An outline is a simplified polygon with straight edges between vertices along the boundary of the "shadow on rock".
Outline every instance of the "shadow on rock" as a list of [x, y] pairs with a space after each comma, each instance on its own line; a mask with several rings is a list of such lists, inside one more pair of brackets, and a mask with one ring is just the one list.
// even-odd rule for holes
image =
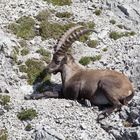
[[48, 74], [46, 70], [47, 69], [42, 69], [44, 70], [40, 72], [39, 75], [38, 75], [33, 83], [33, 93], [31, 95], [27, 95], [24, 97], [26, 100], [33, 99], [50, 98], [60, 98], [62, 95], [62, 91], [61, 93], [62, 86], [61, 84], [53, 83], [48, 79], [44, 79], [46, 78]]

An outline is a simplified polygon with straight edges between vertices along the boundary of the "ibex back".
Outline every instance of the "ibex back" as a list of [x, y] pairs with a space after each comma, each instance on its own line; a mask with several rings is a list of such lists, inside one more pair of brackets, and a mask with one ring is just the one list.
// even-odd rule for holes
[[[85, 29], [81, 26], [77, 26], [68, 30], [60, 39], [57, 43], [54, 49], [55, 49], [55, 53], [53, 54], [53, 58], [49, 65], [47, 67], [47, 72], [55, 74], [59, 72], [61, 73], [62, 81], [62, 90], [64, 98], [69, 99], [77, 100], [84, 99], [88, 99], [92, 104], [99, 105], [104, 105], [109, 104], [113, 106], [111, 108], [104, 111], [103, 114], [107, 113], [110, 114], [116, 107], [116, 109], [120, 109], [122, 105], [127, 104], [132, 98], [134, 94], [133, 89], [131, 83], [125, 75], [116, 71], [110, 70], [100, 70], [88, 69], [75, 62], [74, 58], [69, 54], [67, 52], [70, 47], [71, 47], [72, 43], [82, 35], [92, 30], [86, 29]], [[54, 97], [51, 93], [49, 97]]]

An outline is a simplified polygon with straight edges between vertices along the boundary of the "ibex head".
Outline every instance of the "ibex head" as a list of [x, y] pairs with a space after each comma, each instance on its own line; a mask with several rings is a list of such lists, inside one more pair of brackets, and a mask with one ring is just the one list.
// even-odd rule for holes
[[65, 64], [67, 64], [71, 62], [75, 62], [74, 61], [73, 57], [69, 54], [67, 54], [68, 49], [71, 47], [72, 43], [76, 40], [82, 35], [91, 31], [95, 31], [90, 29], [85, 29], [84, 27], [79, 25], [80, 26], [73, 27], [68, 30], [58, 41], [54, 48], [55, 53], [53, 54], [53, 58], [49, 65], [48, 64], [47, 69], [48, 73], [52, 73], [55, 74], [62, 71], [64, 63]]

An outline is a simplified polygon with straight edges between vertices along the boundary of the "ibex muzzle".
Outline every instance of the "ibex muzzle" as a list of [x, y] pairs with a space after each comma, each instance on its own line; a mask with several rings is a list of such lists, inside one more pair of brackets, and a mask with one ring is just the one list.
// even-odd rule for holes
[[92, 30], [85, 29], [81, 26], [77, 26], [68, 30], [60, 39], [57, 43], [53, 57], [52, 61], [51, 62], [48, 66], [47, 68], [48, 72], [56, 74], [58, 72], [62, 73], [61, 74], [62, 80], [62, 88], [64, 98], [69, 99], [79, 100], [82, 99], [89, 99], [92, 104], [101, 105], [109, 104], [113, 107], [102, 113], [111, 113], [115, 108], [120, 109], [122, 105], [127, 104], [132, 98], [134, 94], [132, 85], [128, 78], [123, 74], [112, 70], [100, 70], [88, 69], [84, 68], [80, 65], [75, 62], [73, 57], [69, 54], [67, 54], [68, 49], [69, 49], [74, 41], [82, 35]]

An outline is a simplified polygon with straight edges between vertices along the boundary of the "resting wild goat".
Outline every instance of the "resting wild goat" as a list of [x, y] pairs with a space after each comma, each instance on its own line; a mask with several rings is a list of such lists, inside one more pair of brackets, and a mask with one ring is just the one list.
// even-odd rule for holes
[[[52, 73], [55, 74], [59, 72], [61, 73], [62, 83], [62, 87], [63, 97], [67, 99], [78, 100], [83, 99], [87, 99], [92, 103], [90, 104], [100, 105], [104, 105], [109, 104], [113, 106], [105, 111], [104, 110], [102, 114], [109, 114], [115, 109], [120, 109], [122, 105], [127, 105], [128, 101], [130, 101], [134, 95], [133, 88], [130, 82], [127, 77], [123, 74], [116, 71], [110, 70], [97, 70], [84, 68], [79, 64], [76, 63], [74, 59], [71, 55], [67, 53], [68, 49], [71, 47], [72, 43], [82, 35], [92, 30], [86, 29], [82, 26], [77, 26], [68, 30], [60, 39], [57, 43], [54, 49], [55, 53], [53, 54], [53, 58], [49, 65], [48, 65], [46, 69], [48, 73]], [[58, 95], [48, 94], [48, 97], [58, 97]]]

